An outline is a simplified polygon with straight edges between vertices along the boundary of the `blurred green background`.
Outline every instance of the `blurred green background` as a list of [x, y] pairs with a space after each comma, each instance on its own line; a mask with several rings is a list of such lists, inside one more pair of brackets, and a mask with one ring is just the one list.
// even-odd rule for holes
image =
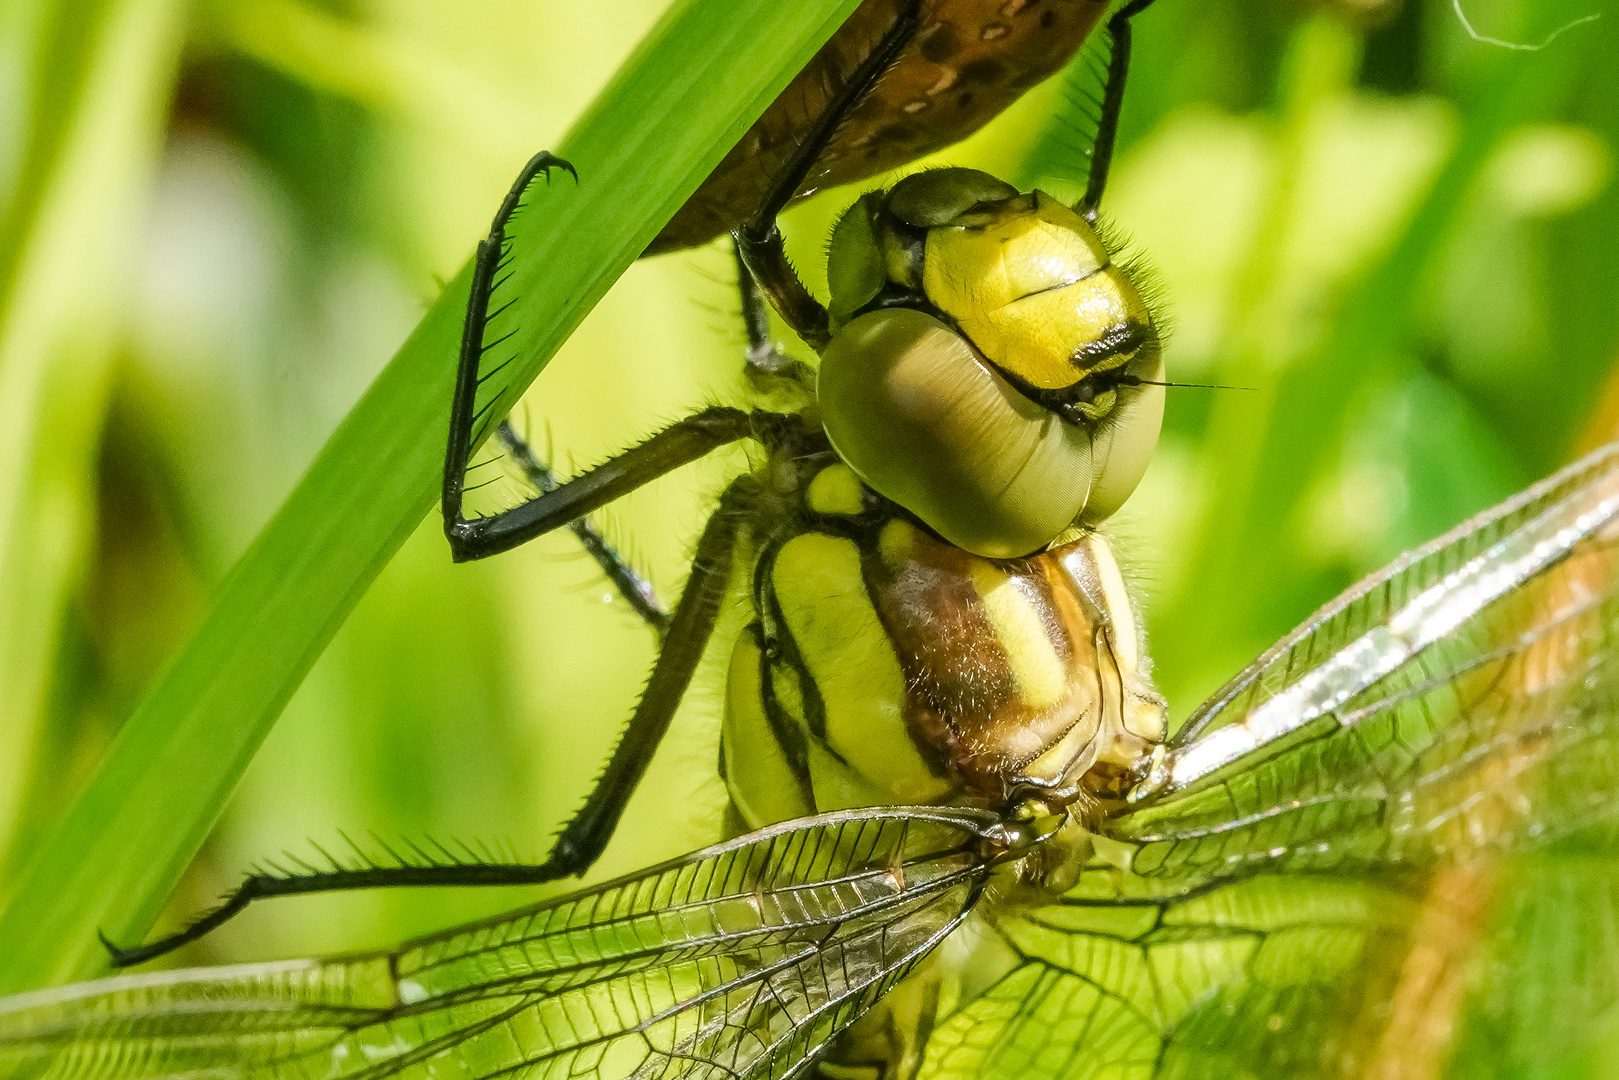
[[[199, 622], [214, 589], [346, 411], [466, 258], [522, 160], [555, 139], [663, 9], [657, 0], [312, 3], [14, 0], [0, 14], [0, 901], [151, 681]], [[1481, 34], [1528, 43], [1593, 13], [1539, 52], [1472, 41], [1449, 0], [1161, 0], [1143, 19], [1107, 212], [1156, 271], [1174, 331], [1167, 355], [1172, 378], [1247, 389], [1172, 390], [1163, 443], [1145, 484], [1113, 526], [1146, 610], [1159, 682], [1180, 717], [1253, 655], [1354, 579], [1567, 461], [1593, 430], [1619, 431], [1599, 409], [1619, 353], [1619, 10], [1612, 0], [1470, 0], [1465, 14]], [[565, 534], [481, 565], [451, 567], [434, 513], [381, 576], [288, 708], [170, 907], [168, 923], [206, 906], [254, 861], [368, 834], [467, 840], [536, 858], [586, 789], [643, 684], [654, 643]], [[636, 264], [527, 395], [520, 419], [562, 470], [594, 462], [697, 406], [746, 400], [731, 255], [720, 245]], [[310, 898], [264, 904], [175, 959], [207, 964], [376, 945], [522, 902], [522, 890]], [[599, 872], [615, 873], [711, 840], [724, 794], [714, 774], [721, 650], [716, 650]], [[601, 522], [671, 601], [715, 490], [745, 459], [739, 451], [713, 459], [622, 501]], [[1059, 78], [1037, 89], [983, 133], [936, 158], [1077, 194], [1073, 95]], [[829, 223], [857, 192], [842, 189], [795, 208], [784, 222], [796, 262], [815, 280]]]

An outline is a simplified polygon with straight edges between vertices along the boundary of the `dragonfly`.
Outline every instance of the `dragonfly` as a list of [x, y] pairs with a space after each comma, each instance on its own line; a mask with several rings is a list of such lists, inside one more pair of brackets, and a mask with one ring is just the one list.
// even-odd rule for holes
[[[625, 744], [547, 866], [375, 866], [283, 882], [282, 893], [348, 885], [537, 880], [566, 876], [589, 858], [646, 755], [715, 597], [742, 580], [757, 618], [733, 647], [723, 762], [739, 823], [735, 839], [622, 879], [387, 951], [343, 958], [130, 976], [17, 998], [0, 1005], [0, 1063], [17, 1076], [434, 1075], [1022, 1076], [1391, 1075], [1442, 1054], [1464, 998], [1498, 1024], [1503, 1060], [1565, 1036], [1585, 1004], [1614, 917], [1605, 872], [1613, 787], [1612, 543], [1619, 506], [1618, 450], [1604, 449], [1370, 577], [1277, 642], [1168, 736], [1129, 598], [1101, 523], [1149, 457], [1163, 378], [1150, 314], [1087, 221], [1088, 197], [1063, 208], [979, 174], [940, 171], [865, 197], [833, 234], [833, 290], [814, 401], [818, 424], [720, 412], [672, 429], [571, 485], [532, 463], [540, 509], [469, 521], [445, 514], [458, 554], [483, 555], [580, 510], [719, 435], [780, 440], [762, 466], [721, 498], [681, 600], [660, 630], [667, 644]], [[1007, 350], [923, 266], [920, 292], [954, 326], [905, 298], [919, 229], [923, 260], [1033, 223], [1066, 228], [1069, 256], [1099, 263], [1084, 279], [1017, 295], [1013, 303], [1093, 281], [1118, 317], [1090, 329], [1081, 380], [1053, 387], [1025, 334]], [[996, 375], [997, 431], [1023, 432], [1019, 463], [1056, 458], [1034, 497], [958, 462], [967, 423], [938, 438], [887, 384], [923, 394], [937, 383], [904, 381], [917, 360]], [[462, 382], [474, 391], [503, 240], [496, 223], [469, 318]], [[468, 448], [482, 412], [470, 390], [459, 403]], [[768, 271], [770, 254], [743, 239], [744, 258]], [[1127, 55], [1129, 7], [1113, 47]], [[452, 448], [449, 492], [465, 474]], [[1084, 496], [1060, 483], [1084, 472]]]

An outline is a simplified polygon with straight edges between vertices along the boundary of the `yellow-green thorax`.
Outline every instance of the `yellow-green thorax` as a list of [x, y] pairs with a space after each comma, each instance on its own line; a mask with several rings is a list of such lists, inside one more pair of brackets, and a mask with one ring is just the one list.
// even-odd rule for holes
[[1144, 669], [1134, 613], [1105, 538], [1092, 531], [1038, 556], [1002, 561], [974, 556], [915, 527], [865, 490], [846, 466], [833, 460], [807, 483], [796, 527], [765, 540], [752, 578], [755, 618], [732, 650], [721, 760], [734, 804], [750, 826], [851, 806], [951, 802], [1006, 808], [1032, 797], [1058, 808], [1089, 792], [1100, 793], [1163, 737], [1163, 706]]

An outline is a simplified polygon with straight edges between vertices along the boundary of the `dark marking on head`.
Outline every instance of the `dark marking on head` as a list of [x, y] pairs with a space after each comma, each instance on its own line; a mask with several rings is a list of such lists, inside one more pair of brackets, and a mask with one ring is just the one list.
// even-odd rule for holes
[[1069, 361], [1079, 370], [1089, 369], [1116, 355], [1133, 352], [1153, 340], [1156, 336], [1148, 325], [1130, 320], [1107, 328], [1097, 339], [1075, 350]]

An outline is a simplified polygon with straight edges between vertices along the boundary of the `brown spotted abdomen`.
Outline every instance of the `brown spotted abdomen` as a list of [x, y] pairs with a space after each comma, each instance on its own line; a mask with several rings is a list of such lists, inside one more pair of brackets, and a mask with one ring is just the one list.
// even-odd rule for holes
[[[1059, 70], [1073, 56], [1106, 9], [1105, 0], [925, 0], [917, 37], [849, 116], [800, 189], [800, 197], [824, 188], [861, 180], [933, 152], [972, 134], [1033, 86]], [[878, 44], [901, 10], [903, 0], [865, 0], [712, 172], [645, 251], [649, 255], [702, 244], [736, 227], [758, 207], [768, 186], [831, 99]]]

